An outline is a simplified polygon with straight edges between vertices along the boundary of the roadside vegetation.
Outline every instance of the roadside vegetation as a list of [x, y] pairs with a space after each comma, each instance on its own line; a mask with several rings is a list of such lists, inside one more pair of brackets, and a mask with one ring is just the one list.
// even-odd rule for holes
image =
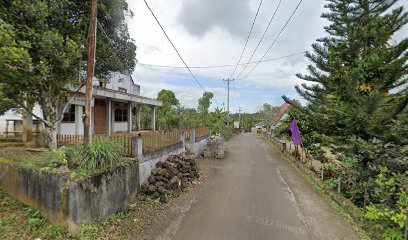
[[64, 147], [54, 151], [48, 150], [32, 152], [20, 143], [0, 143], [0, 162], [10, 163], [14, 163], [24, 167], [40, 171], [44, 171], [52, 173], [69, 173], [70, 180], [74, 181], [96, 175], [119, 167], [126, 166], [132, 163], [133, 159], [123, 157], [124, 145], [120, 142], [108, 138], [106, 139], [98, 139], [89, 144], [83, 144], [73, 147]]
[[281, 138], [290, 139], [289, 125], [293, 118], [297, 118], [304, 146], [315, 159], [325, 163], [334, 160], [340, 161], [340, 165], [330, 164], [325, 168], [324, 183], [326, 189], [341, 189], [341, 194], [350, 200], [363, 211], [362, 221], [367, 232], [375, 239], [408, 239], [408, 93], [407, 83], [408, 38], [397, 41], [393, 37], [408, 21], [408, 15], [403, 7], [396, 7], [396, 1], [373, 0], [369, 1], [354, 1], [332, 0], [325, 6], [329, 11], [321, 16], [331, 23], [325, 28], [329, 36], [320, 39], [313, 46], [313, 51], [305, 54], [310, 60], [309, 75], [297, 75], [302, 79], [310, 83], [295, 87], [297, 91], [307, 102], [306, 107], [285, 97], [286, 101], [292, 104], [288, 117], [274, 133]]
[[30, 208], [21, 203], [10, 198], [0, 188], [0, 239], [59, 239], [63, 240], [68, 239], [79, 239], [83, 240], [100, 239], [122, 239], [136, 235], [148, 226], [155, 217], [153, 213], [161, 210], [162, 204], [157, 200], [136, 201], [132, 203], [125, 209], [111, 216], [100, 223], [89, 224], [80, 226], [77, 233], [69, 232], [67, 228], [54, 225], [45, 218], [41, 216], [38, 210]]
[[[234, 135], [235, 133], [232, 126], [232, 121], [228, 122], [228, 115], [223, 108], [217, 107], [212, 111], [210, 111], [211, 100], [214, 95], [210, 92], [204, 92], [202, 96], [198, 101], [197, 109], [191, 108], [186, 108], [181, 106], [173, 91], [164, 89], [158, 93], [157, 99], [163, 102], [163, 106], [158, 109], [156, 119], [158, 128], [162, 130], [166, 130], [175, 128], [180, 129], [190, 129], [205, 126], [210, 128], [212, 134], [219, 134], [227, 139]], [[142, 129], [150, 129], [151, 119], [150, 108], [146, 107], [142, 109], [142, 117], [141, 121]]]

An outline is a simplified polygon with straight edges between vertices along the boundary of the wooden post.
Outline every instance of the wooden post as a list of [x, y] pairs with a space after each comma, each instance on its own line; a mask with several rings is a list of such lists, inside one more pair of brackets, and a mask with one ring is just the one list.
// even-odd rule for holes
[[84, 123], [84, 138], [86, 142], [92, 142], [91, 129], [91, 113], [92, 91], [92, 82], [93, 78], [94, 70], [96, 43], [96, 39], [97, 17], [97, 0], [91, 0], [91, 16], [89, 40], [88, 62], [87, 67], [87, 71], [86, 94], [85, 112]]
[[341, 176], [340, 174], [338, 181], [338, 189], [337, 190], [339, 194], [341, 191]]
[[324, 178], [324, 164], [322, 161], [321, 168], [321, 179], [323, 182]]

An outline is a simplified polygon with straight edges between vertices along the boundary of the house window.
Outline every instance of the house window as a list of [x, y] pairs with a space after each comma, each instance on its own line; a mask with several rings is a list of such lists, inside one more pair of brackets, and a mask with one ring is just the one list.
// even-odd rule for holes
[[118, 92], [127, 93], [127, 89], [119, 87], [118, 89], [120, 91]]
[[106, 82], [104, 82], [100, 81], [99, 84], [100, 87], [105, 88], [106, 88], [106, 84], [107, 86]]
[[116, 105], [115, 106], [115, 121], [118, 122], [127, 122], [128, 120], [128, 112], [127, 105], [125, 104], [118, 104]]
[[69, 105], [66, 109], [64, 113], [63, 120], [61, 121], [66, 122], [75, 122], [75, 105], [73, 104], [69, 104]]

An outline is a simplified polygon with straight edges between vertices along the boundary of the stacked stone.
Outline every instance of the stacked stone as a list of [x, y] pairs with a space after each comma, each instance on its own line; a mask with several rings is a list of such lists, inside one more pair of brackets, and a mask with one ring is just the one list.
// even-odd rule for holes
[[168, 202], [168, 198], [167, 194], [171, 191], [173, 195], [179, 196], [181, 192], [190, 187], [193, 183], [199, 176], [195, 159], [193, 155], [187, 156], [183, 154], [176, 156], [170, 156], [166, 162], [157, 162], [156, 167], [152, 169], [151, 174], [146, 182], [143, 183], [141, 187], [141, 199], [144, 200], [147, 196], [151, 196], [153, 198], [160, 198], [160, 201], [165, 203]]
[[204, 151], [204, 157], [209, 158], [215, 158], [219, 159], [224, 158], [225, 153], [224, 138], [221, 136], [214, 135], [207, 139], [207, 142]]

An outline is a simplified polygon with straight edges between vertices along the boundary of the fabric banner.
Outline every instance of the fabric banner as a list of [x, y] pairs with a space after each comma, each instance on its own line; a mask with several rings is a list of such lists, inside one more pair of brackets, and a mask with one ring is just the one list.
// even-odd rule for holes
[[291, 123], [290, 126], [290, 130], [292, 134], [292, 138], [294, 145], [302, 145], [302, 141], [301, 137], [296, 121], [296, 119], [294, 118]]

